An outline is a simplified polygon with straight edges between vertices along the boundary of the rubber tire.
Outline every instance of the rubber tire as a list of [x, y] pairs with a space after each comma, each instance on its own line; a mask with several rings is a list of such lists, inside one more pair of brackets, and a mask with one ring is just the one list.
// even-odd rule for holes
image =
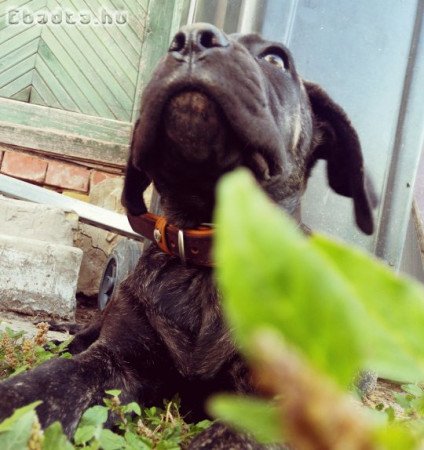
[[142, 244], [136, 241], [129, 239], [121, 239], [112, 251], [105, 265], [100, 284], [98, 296], [98, 306], [100, 310], [104, 309], [121, 282], [126, 278], [129, 273], [133, 271], [142, 253]]

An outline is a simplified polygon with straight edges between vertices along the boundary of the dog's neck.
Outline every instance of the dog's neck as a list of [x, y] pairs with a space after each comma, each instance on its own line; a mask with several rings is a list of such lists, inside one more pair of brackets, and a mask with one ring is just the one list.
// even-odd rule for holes
[[[151, 161], [150, 167], [155, 168], [149, 174], [161, 196], [161, 205], [164, 215], [168, 221], [180, 228], [197, 228], [203, 223], [213, 223], [213, 214], [215, 206], [215, 197], [216, 187], [222, 175], [233, 170], [237, 167], [246, 166], [246, 156], [254, 152], [241, 148], [240, 143], [227, 135], [213, 143], [214, 148], [202, 162], [189, 158], [190, 150], [182, 151], [181, 147], [164, 135], [159, 143], [157, 152]], [[284, 210], [300, 222], [300, 201], [302, 189], [299, 190], [299, 181], [302, 177], [300, 172], [303, 168], [299, 164], [293, 172], [287, 175], [285, 171], [272, 176], [265, 176], [267, 171], [261, 171], [256, 167], [250, 168], [266, 193]]]
[[163, 138], [154, 161], [150, 164], [153, 169], [150, 175], [161, 197], [161, 206], [164, 214], [170, 223], [174, 224], [180, 228], [196, 228], [203, 223], [209, 223], [213, 221], [213, 213], [215, 205], [215, 195], [216, 187], [221, 176], [241, 164], [241, 152], [233, 146], [231, 142], [223, 140], [215, 145], [221, 147], [210, 152], [210, 156], [201, 161], [192, 160], [187, 155], [190, 151], [182, 151], [180, 147], [171, 142], [167, 139]]
[[167, 218], [168, 222], [173, 224], [179, 228], [197, 228], [203, 223], [211, 223], [213, 220], [213, 212], [215, 200], [213, 195], [201, 195], [194, 191], [190, 191], [183, 193], [177, 192], [179, 193], [171, 193], [162, 195], [161, 200], [161, 206], [163, 211], [163, 215]]
[[[208, 193], [202, 192], [197, 192], [195, 188], [191, 191], [181, 193], [177, 188], [174, 192], [166, 193], [169, 195], [162, 195], [161, 202], [162, 215], [171, 223], [180, 228], [196, 228], [206, 223], [212, 223], [214, 219], [213, 214], [215, 203], [215, 197], [212, 193], [213, 189]], [[302, 224], [301, 205], [297, 198], [293, 198], [292, 201], [282, 202], [278, 202], [281, 209], [291, 216], [297, 224]]]

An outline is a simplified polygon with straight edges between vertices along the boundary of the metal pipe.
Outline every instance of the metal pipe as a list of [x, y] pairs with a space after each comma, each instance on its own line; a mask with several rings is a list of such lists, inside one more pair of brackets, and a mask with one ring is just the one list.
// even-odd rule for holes
[[413, 197], [412, 189], [414, 185], [421, 153], [424, 146], [424, 111], [423, 92], [422, 88], [424, 84], [424, 31], [423, 24], [424, 2], [418, 1], [416, 17], [404, 83], [404, 87], [389, 172], [386, 181], [384, 201], [379, 220], [379, 228], [377, 234], [375, 250], [376, 255], [386, 260], [390, 266], [399, 269], [403, 252]]

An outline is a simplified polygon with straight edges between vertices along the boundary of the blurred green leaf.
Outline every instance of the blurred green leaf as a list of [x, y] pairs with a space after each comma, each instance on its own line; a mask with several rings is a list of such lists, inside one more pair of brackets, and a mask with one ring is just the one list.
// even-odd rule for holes
[[424, 394], [424, 393], [421, 387], [416, 384], [404, 384], [406, 385], [402, 385], [401, 387], [403, 391], [412, 395], [416, 397], [423, 396]]
[[255, 438], [258, 442], [265, 443], [282, 442], [283, 439], [281, 427], [281, 419], [279, 409], [268, 401], [252, 397], [243, 397], [235, 395], [219, 395], [208, 401], [208, 409], [213, 416], [218, 417], [222, 420], [231, 424], [243, 432], [249, 431]]
[[141, 416], [141, 409], [139, 405], [135, 402], [132, 402], [122, 407], [124, 413], [134, 413], [139, 416]]
[[42, 402], [36, 402], [22, 408], [17, 409], [12, 416], [7, 419], [0, 424], [0, 450], [19, 450], [26, 449], [31, 433], [33, 425], [36, 419], [35, 407]]
[[107, 429], [101, 430], [99, 441], [103, 450], [116, 450], [121, 449], [125, 447], [125, 439], [121, 436], [120, 436]]
[[85, 411], [81, 418], [80, 426], [86, 426], [91, 425], [96, 427], [103, 424], [107, 421], [108, 415], [108, 411], [107, 407], [99, 405], [94, 405], [96, 406], [91, 407]]
[[[254, 184], [252, 177], [245, 172], [239, 171], [225, 177], [218, 188], [218, 206], [216, 212], [217, 233], [215, 246], [218, 280], [223, 293], [223, 304], [226, 315], [243, 352], [256, 364], [252, 337], [261, 328], [277, 331], [290, 344], [303, 354], [319, 375], [325, 374], [346, 387], [354, 377], [356, 370], [366, 367], [394, 380], [424, 381], [424, 289], [417, 283], [397, 276], [381, 263], [360, 251], [318, 235], [308, 238], [302, 235], [290, 219], [279, 211]], [[374, 423], [376, 444], [387, 450], [416, 450], [424, 432], [424, 425], [415, 419], [415, 432], [395, 422], [394, 409], [385, 410], [385, 417], [391, 421], [385, 428]], [[249, 430], [255, 430], [255, 421], [262, 416], [246, 403], [244, 408], [224, 399], [221, 404], [212, 403], [216, 415]], [[424, 412], [423, 391], [418, 385], [409, 385], [399, 400], [413, 414]]]
[[367, 311], [369, 324], [366, 328], [367, 352], [367, 358], [366, 367], [373, 369], [381, 376], [392, 380], [416, 382], [424, 380], [424, 290], [421, 285], [409, 279], [400, 277], [380, 262], [359, 250], [334, 241], [322, 235], [314, 235], [311, 239], [311, 245], [325, 256], [329, 257], [334, 265], [356, 293], [358, 299]]
[[410, 408], [411, 404], [410, 406], [411, 400], [414, 398], [410, 395], [408, 394], [399, 393], [395, 393], [394, 396], [394, 398], [397, 404], [406, 410]]
[[27, 415], [27, 413], [35, 411], [35, 408], [43, 402], [37, 401], [30, 404], [20, 408], [16, 409], [12, 415], [4, 420], [4, 421], [0, 423], [0, 433], [6, 431], [11, 430], [16, 423], [20, 421], [22, 417]]
[[413, 435], [408, 428], [399, 423], [393, 422], [390, 425], [377, 429], [375, 433], [375, 440], [380, 446], [376, 448], [381, 448], [385, 450], [419, 450], [421, 447], [419, 438]]
[[55, 422], [49, 426], [44, 432], [43, 450], [73, 450], [74, 446], [69, 442], [66, 436], [63, 431], [61, 424], [59, 422]]
[[82, 416], [77, 429], [74, 436], [74, 440], [76, 444], [84, 444], [88, 443], [91, 439], [95, 438], [97, 440], [99, 439], [103, 429], [103, 424], [107, 421], [108, 415], [108, 408], [100, 405], [96, 405], [86, 410]]
[[210, 427], [212, 423], [210, 420], [204, 420], [202, 421], [192, 425], [192, 428], [197, 432], [201, 430], [203, 431], [204, 430]]
[[96, 427], [92, 425], [80, 425], [77, 429], [74, 435], [74, 442], [78, 445], [85, 444], [88, 442], [95, 436], [96, 432]]
[[144, 442], [144, 441], [141, 437], [136, 434], [132, 432], [126, 432], [125, 435], [126, 446], [126, 450], [150, 450], [152, 449], [152, 445], [150, 445]]
[[104, 391], [109, 395], [118, 397], [121, 394], [121, 390], [117, 389], [111, 389], [113, 390], [110, 390]]
[[349, 385], [357, 372], [363, 365], [362, 317], [364, 312], [351, 287], [322, 253], [313, 247], [290, 219], [276, 208], [255, 185], [251, 176], [246, 171], [238, 171], [225, 177], [218, 188], [218, 206], [216, 212], [216, 246], [215, 251], [218, 279], [223, 292], [224, 308], [241, 346], [248, 352], [250, 335], [254, 329], [265, 325], [273, 327], [283, 333], [286, 339], [298, 347], [321, 372], [329, 374], [344, 386]]

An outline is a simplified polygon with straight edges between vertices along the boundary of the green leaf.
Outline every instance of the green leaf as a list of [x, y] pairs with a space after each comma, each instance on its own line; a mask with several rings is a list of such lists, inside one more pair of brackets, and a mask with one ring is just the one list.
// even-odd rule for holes
[[30, 368], [28, 364], [25, 364], [19, 367], [15, 370], [13, 372], [9, 377], [10, 378], [15, 376], [26, 371]]
[[334, 265], [356, 293], [359, 300], [366, 309], [368, 314], [367, 319], [368, 323], [364, 330], [367, 343], [367, 361], [365, 367], [373, 369], [381, 376], [393, 380], [414, 382], [424, 380], [424, 290], [421, 285], [409, 279], [400, 277], [380, 262], [361, 251], [336, 242], [324, 236], [316, 235], [311, 239], [312, 246], [330, 259]]
[[375, 437], [375, 441], [380, 444], [382, 449], [387, 450], [417, 450], [421, 447], [419, 447], [420, 440], [416, 437], [405, 427], [398, 423], [394, 422], [388, 426], [376, 430]]
[[19, 450], [26, 449], [29, 438], [30, 438], [33, 424], [36, 419], [35, 407], [42, 402], [36, 402], [15, 411], [13, 415], [0, 424], [0, 450]]
[[96, 427], [103, 424], [107, 421], [108, 415], [108, 410], [105, 406], [97, 405], [92, 407], [91, 407], [85, 411], [81, 418], [80, 425], [85, 426], [91, 425]]
[[125, 448], [125, 439], [121, 436], [118, 435], [107, 429], [101, 430], [99, 441], [103, 450], [116, 450], [120, 449]]
[[400, 393], [395, 393], [394, 396], [395, 401], [404, 409], [406, 410], [410, 408], [411, 406], [410, 404], [411, 400], [410, 396]]
[[67, 348], [73, 339], [73, 338], [65, 340], [61, 343], [55, 348], [56, 352], [61, 353]]
[[146, 450], [150, 450], [151, 448], [150, 446], [146, 446], [146, 444], [139, 439], [138, 435], [128, 430], [125, 434], [126, 448], [129, 450], [136, 450], [141, 449]]
[[74, 442], [78, 445], [85, 444], [88, 442], [95, 436], [97, 428], [95, 426], [91, 425], [88, 425], [84, 426], [79, 426], [76, 431], [74, 435]]
[[283, 333], [286, 340], [293, 344], [305, 354], [316, 368], [331, 375], [344, 386], [349, 385], [359, 369], [363, 367], [362, 354], [365, 343], [362, 339], [362, 318], [365, 313], [352, 288], [323, 254], [313, 247], [290, 219], [275, 207], [255, 185], [252, 178], [247, 172], [239, 171], [225, 176], [218, 189], [218, 206], [216, 212], [216, 243], [215, 252], [218, 280], [223, 292], [225, 312], [243, 349], [248, 353], [250, 336], [255, 329], [265, 326], [271, 326]]
[[181, 448], [179, 444], [171, 441], [164, 440], [160, 442], [159, 442], [155, 448], [155, 450], [181, 450]]
[[94, 438], [99, 439], [103, 426], [103, 424], [107, 421], [108, 415], [108, 408], [100, 405], [96, 405], [86, 410], [82, 416], [74, 437], [75, 444], [84, 444], [88, 442]]
[[195, 429], [196, 433], [197, 432], [201, 430], [205, 430], [211, 426], [213, 422], [212, 422], [209, 420], [203, 420], [191, 426]]
[[20, 408], [16, 409], [12, 415], [4, 420], [0, 425], [0, 433], [6, 431], [11, 430], [16, 423], [19, 422], [22, 417], [27, 415], [28, 411], [29, 412], [35, 411], [35, 408], [43, 402], [37, 401], [30, 404]]
[[395, 421], [396, 417], [395, 411], [393, 407], [388, 407], [385, 411], [385, 412], [387, 416], [388, 421], [391, 422]]
[[403, 391], [412, 395], [415, 397], [419, 397], [423, 396], [424, 393], [421, 387], [416, 384], [406, 384], [401, 386]]
[[22, 331], [15, 331], [10, 328], [11, 327], [6, 327], [5, 331], [7, 335], [11, 338], [15, 340], [17, 340], [21, 338], [25, 335], [25, 331], [21, 330]]
[[121, 394], [121, 390], [115, 389], [111, 390], [104, 391], [106, 392], [106, 394], [117, 397]]
[[251, 433], [259, 442], [264, 443], [283, 442], [282, 429], [282, 421], [278, 409], [271, 402], [252, 397], [242, 397], [234, 395], [220, 395], [212, 398], [208, 403], [208, 409], [212, 415], [234, 426], [240, 430]]
[[44, 435], [43, 450], [73, 450], [74, 448], [72, 444], [68, 440], [66, 436], [63, 431], [61, 424], [58, 422], [54, 422], [44, 431]]
[[145, 410], [147, 415], [150, 416], [156, 416], [157, 412], [157, 407], [154, 406], [150, 408]]
[[125, 439], [127, 443], [127, 448], [133, 450], [151, 450], [153, 447], [153, 443], [149, 439], [145, 437], [141, 437], [138, 435], [134, 433], [130, 432], [126, 432], [125, 435]]
[[132, 402], [128, 404], [124, 406], [123, 405], [123, 409], [124, 413], [130, 413], [132, 412], [139, 416], [142, 414], [141, 409], [138, 403], [134, 402]]

